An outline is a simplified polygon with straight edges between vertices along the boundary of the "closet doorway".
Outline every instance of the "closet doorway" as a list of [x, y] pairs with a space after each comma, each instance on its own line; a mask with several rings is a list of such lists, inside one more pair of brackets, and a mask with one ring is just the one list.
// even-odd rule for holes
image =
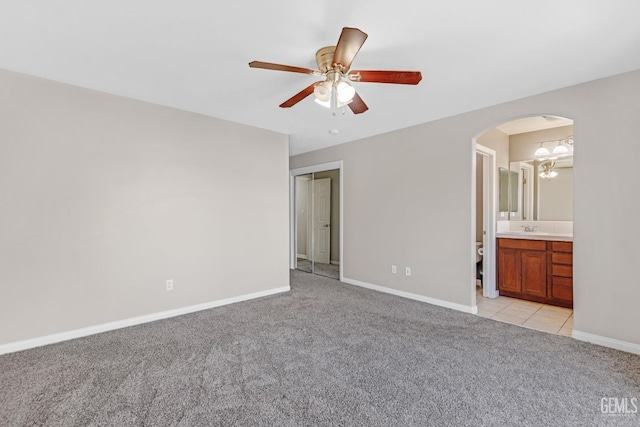
[[341, 162], [334, 163], [299, 169], [291, 171], [291, 203], [292, 211], [291, 268], [340, 280], [342, 276], [342, 173]]

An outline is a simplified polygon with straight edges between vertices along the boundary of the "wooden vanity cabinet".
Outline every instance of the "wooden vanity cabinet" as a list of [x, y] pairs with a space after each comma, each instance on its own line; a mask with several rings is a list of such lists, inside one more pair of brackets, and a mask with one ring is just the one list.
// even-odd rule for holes
[[497, 238], [497, 279], [498, 289], [501, 295], [565, 307], [572, 307], [573, 292], [572, 285], [572, 242], [565, 242], [519, 239]]
[[549, 242], [551, 247], [551, 251], [549, 255], [551, 262], [549, 274], [550, 280], [551, 299], [559, 303], [555, 305], [562, 305], [568, 307], [572, 307], [573, 295], [573, 242]]

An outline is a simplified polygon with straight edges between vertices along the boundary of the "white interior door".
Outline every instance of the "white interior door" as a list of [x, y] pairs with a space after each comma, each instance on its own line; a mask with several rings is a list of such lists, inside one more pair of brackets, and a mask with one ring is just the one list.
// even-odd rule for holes
[[330, 264], [330, 244], [331, 226], [330, 222], [331, 202], [331, 178], [313, 179], [313, 256], [316, 263]]
[[483, 280], [483, 296], [486, 296], [486, 276], [487, 268], [492, 261], [491, 257], [487, 254], [487, 250], [489, 242], [488, 229], [489, 231], [491, 218], [490, 217], [489, 210], [494, 208], [491, 204], [489, 186], [489, 182], [492, 166], [489, 158], [486, 154], [482, 153], [483, 173], [482, 179], [483, 195], [483, 200], [482, 204], [483, 218], [482, 242], [483, 250], [482, 260]]
[[[482, 145], [476, 144], [476, 152], [482, 155], [483, 167], [483, 245], [484, 254], [482, 260], [483, 264], [483, 297], [495, 298], [499, 295], [496, 289], [495, 274], [495, 236], [496, 222], [495, 213], [498, 205], [497, 202], [496, 179], [495, 175], [497, 170], [496, 159], [496, 152]], [[474, 273], [472, 287], [475, 299], [475, 275]], [[475, 245], [473, 245], [473, 265], [475, 268]]]

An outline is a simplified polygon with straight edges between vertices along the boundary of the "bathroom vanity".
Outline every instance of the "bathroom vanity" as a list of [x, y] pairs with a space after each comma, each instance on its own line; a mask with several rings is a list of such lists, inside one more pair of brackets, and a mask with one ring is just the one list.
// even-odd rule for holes
[[544, 234], [498, 233], [497, 244], [497, 282], [500, 295], [538, 302], [552, 305], [573, 308], [573, 244], [567, 236], [553, 236]]

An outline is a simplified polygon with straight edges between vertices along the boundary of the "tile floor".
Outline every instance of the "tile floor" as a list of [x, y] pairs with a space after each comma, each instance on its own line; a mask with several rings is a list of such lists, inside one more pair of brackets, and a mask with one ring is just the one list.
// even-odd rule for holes
[[573, 328], [573, 313], [572, 309], [554, 306], [501, 296], [494, 299], [483, 297], [481, 288], [478, 288], [477, 297], [478, 315], [500, 321], [559, 335], [571, 336]]

